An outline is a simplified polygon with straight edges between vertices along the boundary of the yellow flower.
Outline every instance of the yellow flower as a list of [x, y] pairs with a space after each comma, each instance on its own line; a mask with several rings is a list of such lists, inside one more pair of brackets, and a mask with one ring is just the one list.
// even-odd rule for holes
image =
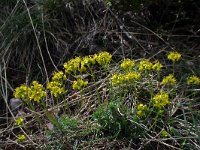
[[164, 129], [161, 133], [161, 137], [163, 138], [167, 138], [169, 135], [169, 133], [165, 130]]
[[88, 81], [85, 81], [81, 79], [76, 79], [78, 80], [74, 81], [73, 82], [72, 88], [75, 90], [80, 90], [84, 88], [84, 87], [88, 85]]
[[194, 76], [190, 76], [187, 80], [187, 84], [190, 85], [199, 85], [200, 83], [200, 78], [196, 76], [192, 75]]
[[163, 108], [164, 107], [168, 104], [170, 103], [169, 100], [169, 96], [167, 92], [161, 91], [161, 92], [154, 96], [152, 100], [153, 106], [159, 109]]
[[116, 85], [121, 84], [124, 82], [124, 75], [122, 74], [118, 74], [116, 73], [112, 75], [111, 80], [112, 85]]
[[140, 73], [133, 71], [131, 72], [130, 72], [124, 75], [125, 81], [134, 81], [139, 80], [141, 75], [140, 74]]
[[181, 54], [176, 51], [171, 51], [167, 56], [168, 59], [174, 62], [177, 61], [179, 61], [180, 57], [181, 59]]
[[25, 140], [26, 138], [26, 136], [24, 135], [21, 135], [17, 136], [17, 141], [20, 142]]
[[64, 80], [66, 80], [66, 75], [61, 71], [57, 72], [54, 72], [53, 74], [52, 81], [61, 82]]
[[79, 70], [80, 70], [81, 65], [81, 61], [82, 61], [81, 57], [77, 57], [73, 59], [72, 59], [65, 63], [64, 63], [63, 67], [64, 65], [65, 72], [69, 74], [73, 72], [74, 73]]
[[27, 85], [23, 84], [21, 86], [16, 88], [13, 94], [15, 98], [19, 98], [23, 100], [27, 100], [28, 98], [29, 93], [30, 95], [30, 89]]
[[30, 89], [29, 99], [32, 100], [36, 101], [36, 102], [40, 103], [41, 100], [45, 98], [47, 94], [46, 93], [44, 90], [43, 86], [42, 85], [37, 82], [39, 81], [33, 81], [32, 84], [31, 88], [30, 86], [31, 91]]
[[53, 96], [54, 95], [56, 97], [57, 97], [65, 92], [65, 88], [62, 84], [62, 83], [54, 81], [52, 81], [47, 84], [47, 89], [49, 89]]
[[146, 111], [147, 111], [147, 106], [141, 103], [138, 105], [137, 106], [137, 111], [136, 112], [137, 116], [142, 117], [144, 116]]
[[142, 59], [139, 63], [139, 69], [140, 71], [151, 70], [153, 65], [149, 60], [150, 59]]
[[97, 64], [104, 66], [108, 64], [109, 64], [112, 59], [112, 55], [107, 52], [102, 52], [98, 54], [96, 54], [94, 55], [94, 59], [99, 63]]
[[174, 85], [176, 82], [176, 80], [173, 74], [169, 74], [168, 76], [164, 77], [161, 83], [161, 84], [166, 85], [166, 84], [170, 85]]
[[163, 66], [158, 60], [156, 60], [153, 65], [152, 68], [153, 70], [160, 71]]
[[20, 125], [23, 123], [24, 119], [22, 117], [18, 117], [15, 122], [15, 125], [19, 126]]
[[120, 65], [122, 69], [127, 70], [132, 68], [135, 64], [134, 60], [126, 59], [124, 59], [121, 64], [122, 65]]

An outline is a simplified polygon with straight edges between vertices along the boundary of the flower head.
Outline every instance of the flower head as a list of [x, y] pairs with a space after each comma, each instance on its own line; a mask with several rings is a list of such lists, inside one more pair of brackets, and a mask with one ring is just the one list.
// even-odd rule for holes
[[24, 135], [21, 135], [17, 136], [17, 141], [20, 142], [25, 140], [26, 138], [26, 136]]
[[168, 104], [170, 103], [169, 100], [169, 96], [167, 92], [161, 91], [161, 92], [155, 95], [152, 100], [153, 106], [159, 109], [163, 108], [164, 107]]
[[147, 106], [141, 103], [138, 105], [137, 106], [137, 111], [136, 112], [137, 116], [142, 117], [146, 114], [145, 113], [147, 110], [148, 109]]
[[122, 69], [127, 70], [132, 68], [135, 64], [134, 60], [126, 59], [124, 59], [121, 64], [122, 65], [120, 65]]
[[88, 81], [85, 81], [81, 79], [76, 79], [78, 80], [74, 81], [73, 82], [72, 88], [75, 90], [81, 90], [88, 85]]
[[45, 92], [43, 87], [42, 84], [39, 84], [38, 81], [33, 81], [32, 84], [31, 88], [30, 86], [31, 91], [30, 89], [29, 99], [32, 100], [36, 101], [36, 102], [40, 103], [40, 101], [46, 97], [47, 93]]
[[153, 65], [149, 60], [150, 59], [142, 59], [139, 63], [139, 70], [142, 71], [151, 70]]
[[112, 75], [111, 80], [112, 85], [118, 85], [123, 83], [124, 81], [124, 76], [125, 75], [116, 73]]
[[167, 56], [167, 58], [173, 62], [179, 61], [180, 57], [181, 59], [181, 54], [176, 51], [171, 51]]
[[135, 81], [139, 80], [141, 75], [140, 74], [140, 73], [133, 71], [131, 72], [130, 72], [124, 75], [124, 80], [127, 81]]
[[155, 61], [152, 67], [153, 70], [160, 71], [163, 66], [158, 60], [156, 61]]
[[56, 97], [57, 97], [65, 92], [65, 88], [62, 83], [54, 81], [52, 81], [47, 84], [47, 89], [49, 89], [53, 96], [54, 95]]
[[63, 64], [66, 73], [71, 74], [69, 73], [74, 73], [79, 70], [80, 70], [81, 65], [81, 61], [82, 61], [81, 57], [77, 57], [73, 59], [72, 59], [65, 63], [64, 62], [64, 66]]
[[23, 100], [27, 100], [28, 99], [28, 95], [29, 95], [31, 90], [26, 84], [22, 84], [21, 86], [16, 88], [13, 95], [14, 95], [15, 98], [18, 98]]
[[194, 76], [190, 76], [187, 80], [187, 84], [190, 85], [199, 85], [200, 83], [200, 78], [196, 76], [192, 75]]
[[169, 135], [169, 133], [165, 130], [164, 129], [161, 133], [161, 137], [163, 138], [167, 138]]
[[20, 125], [23, 123], [24, 119], [22, 117], [18, 117], [15, 122], [15, 125], [19, 126]]
[[109, 64], [112, 59], [112, 55], [107, 52], [102, 52], [98, 54], [96, 54], [94, 55], [94, 59], [99, 63], [97, 64], [104, 66], [108, 64]]
[[166, 85], [166, 84], [170, 85], [174, 85], [176, 82], [176, 80], [173, 74], [169, 74], [169, 75], [164, 77], [161, 83], [161, 84]]
[[53, 74], [52, 81], [61, 82], [64, 80], [66, 80], [66, 75], [61, 71], [57, 72], [54, 72]]

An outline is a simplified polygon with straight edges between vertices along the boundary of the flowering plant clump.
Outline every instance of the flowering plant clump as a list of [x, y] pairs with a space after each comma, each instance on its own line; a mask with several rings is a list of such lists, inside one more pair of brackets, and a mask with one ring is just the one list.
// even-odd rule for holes
[[176, 51], [171, 51], [167, 56], [167, 58], [173, 62], [179, 61], [181, 57], [181, 54]]
[[141, 76], [140, 73], [133, 71], [131, 72], [130, 72], [124, 75], [124, 80], [127, 81], [135, 81], [139, 80]]
[[54, 95], [56, 97], [57, 97], [65, 92], [65, 88], [62, 84], [62, 83], [54, 81], [52, 81], [47, 84], [47, 89], [49, 89], [53, 96]]
[[13, 95], [14, 95], [15, 98], [18, 98], [23, 100], [27, 100], [31, 91], [31, 90], [26, 84], [22, 84], [22, 85], [16, 88]]
[[84, 66], [91, 67], [92, 64], [93, 66], [96, 62], [94, 58], [95, 57], [90, 56], [87, 56], [83, 57], [83, 58], [81, 62], [81, 70], [84, 70], [85, 72], [86, 68], [86, 67]]
[[196, 76], [193, 75], [193, 76], [188, 77], [187, 82], [188, 85], [199, 85], [200, 83], [200, 78]]
[[138, 105], [137, 104], [137, 109], [136, 113], [138, 117], [142, 117], [145, 116], [145, 112], [148, 110], [147, 106], [141, 103]]
[[102, 52], [98, 54], [95, 54], [94, 56], [95, 61], [96, 60], [99, 65], [104, 66], [105, 66], [110, 63], [112, 59], [112, 55], [107, 52]]
[[118, 85], [123, 83], [124, 82], [124, 78], [123, 74], [116, 73], [112, 75], [111, 79], [112, 85]]
[[24, 119], [22, 117], [18, 117], [15, 122], [15, 125], [19, 126], [20, 125], [23, 123]]
[[122, 69], [127, 70], [131, 69], [135, 64], [134, 60], [126, 59], [124, 59], [121, 64], [122, 65], [120, 65]]
[[154, 107], [160, 109], [164, 107], [168, 104], [170, 103], [169, 100], [169, 96], [167, 92], [161, 91], [161, 92], [155, 95], [152, 100], [152, 103]]
[[151, 70], [153, 65], [149, 60], [150, 59], [142, 59], [139, 63], [139, 70], [143, 72], [143, 71], [150, 70]]
[[65, 63], [64, 63], [63, 67], [64, 66], [65, 71], [67, 74], [76, 73], [76, 71], [80, 70], [81, 62], [82, 61], [81, 57], [77, 57], [73, 59], [72, 59]]
[[88, 85], [88, 81], [85, 81], [81, 79], [76, 79], [78, 80], [74, 81], [73, 82], [72, 88], [75, 90], [81, 90]]
[[153, 70], [160, 71], [162, 69], [163, 65], [157, 60], [156, 60], [153, 65], [152, 68]]
[[35, 102], [41, 103], [39, 102], [47, 96], [47, 94], [44, 90], [43, 86], [42, 85], [37, 82], [39, 81], [33, 81], [32, 83], [32, 87], [31, 85], [30, 90], [31, 88], [29, 98], [31, 100], [37, 101]]
[[24, 135], [21, 135], [17, 136], [17, 141], [20, 142], [25, 140], [26, 138], [26, 136]]
[[64, 80], [66, 80], [66, 75], [61, 71], [57, 72], [54, 72], [52, 79], [52, 81], [61, 82]]
[[161, 83], [161, 84], [166, 85], [166, 84], [170, 85], [174, 85], [176, 82], [176, 80], [173, 74], [169, 74], [169, 75], [164, 77]]

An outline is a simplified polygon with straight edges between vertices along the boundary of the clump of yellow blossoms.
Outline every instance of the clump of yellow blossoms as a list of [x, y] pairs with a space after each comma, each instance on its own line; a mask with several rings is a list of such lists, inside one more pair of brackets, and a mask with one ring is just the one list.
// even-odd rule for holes
[[23, 84], [19, 87], [16, 88], [14, 93], [14, 97], [17, 98], [19, 98], [25, 100], [33, 100], [39, 103], [41, 100], [45, 98], [47, 94], [46, 93], [44, 90], [43, 86], [42, 85], [37, 82], [39, 81], [34, 81], [33, 80], [32, 85], [31, 87], [26, 86], [28, 85]]
[[15, 122], [15, 125], [19, 126], [20, 125], [23, 123], [24, 119], [22, 117], [18, 117]]
[[153, 70], [160, 71], [163, 66], [158, 60], [156, 60], [153, 65], [152, 68]]
[[80, 70], [81, 62], [82, 61], [81, 57], [75, 57], [75, 58], [68, 61], [69, 62], [64, 63], [64, 66], [63, 64], [66, 73], [70, 74], [71, 73], [76, 73], [76, 71]]
[[20, 135], [18, 136], [17, 137], [17, 141], [20, 142], [25, 140], [26, 139], [25, 135]]
[[124, 75], [122, 74], [116, 73], [112, 75], [111, 80], [112, 84], [115, 85], [122, 84], [124, 81]]
[[181, 54], [176, 51], [171, 51], [167, 56], [167, 58], [173, 62], [179, 61], [181, 57]]
[[136, 112], [137, 116], [142, 117], [144, 116], [146, 111], [147, 111], [147, 106], [141, 103], [142, 104], [137, 105], [137, 111]]
[[61, 82], [52, 81], [47, 84], [47, 89], [49, 89], [54, 96], [57, 97], [65, 92], [65, 88]]
[[164, 77], [161, 83], [161, 84], [166, 85], [166, 84], [170, 85], [174, 85], [176, 82], [176, 80], [173, 74], [169, 74], [169, 75]]
[[139, 63], [139, 70], [142, 71], [151, 70], [153, 65], [149, 60], [150, 59], [142, 59]]
[[102, 66], [107, 66], [105, 65], [109, 64], [112, 59], [112, 55], [107, 52], [102, 52], [98, 54], [95, 54], [94, 56], [95, 61], [96, 60], [98, 64]]
[[52, 79], [52, 81], [61, 82], [65, 80], [66, 80], [66, 75], [61, 71], [57, 72], [54, 72]]
[[134, 60], [126, 59], [124, 59], [121, 64], [122, 65], [120, 65], [122, 69], [127, 70], [131, 69], [135, 64]]
[[72, 88], [75, 90], [81, 90], [88, 85], [88, 81], [85, 81], [81, 79], [77, 79], [76, 81], [73, 81]]
[[153, 97], [152, 102], [153, 106], [159, 109], [160, 109], [166, 106], [166, 105], [170, 103], [169, 100], [169, 96], [167, 92], [161, 91], [161, 92], [157, 94]]
[[140, 73], [133, 71], [131, 72], [130, 72], [124, 75], [124, 80], [127, 81], [135, 81], [139, 80], [141, 75], [140, 74]]
[[190, 76], [187, 80], [187, 84], [190, 85], [199, 85], [200, 83], [200, 78], [196, 76], [192, 75], [194, 76]]
[[23, 100], [27, 100], [29, 95], [31, 91], [31, 90], [26, 84], [22, 84], [22, 85], [16, 88], [13, 95], [14, 95], [15, 98], [18, 98]]
[[140, 73], [133, 71], [131, 72], [129, 72], [125, 74], [121, 74], [117, 73], [113, 74], [111, 78], [112, 85], [117, 85], [132, 81], [136, 81], [139, 80], [141, 75], [140, 74]]
[[31, 91], [30, 89], [29, 99], [32, 100], [36, 101], [36, 102], [40, 103], [40, 101], [46, 97], [47, 93], [45, 92], [43, 87], [42, 84], [39, 84], [38, 81], [33, 81], [32, 84], [31, 88], [30, 86]]
[[93, 65], [97, 62], [95, 60], [92, 56], [87, 56], [83, 57], [83, 58], [81, 62], [81, 70], [85, 71], [86, 69], [86, 65], [87, 67], [91, 67], [91, 65]]

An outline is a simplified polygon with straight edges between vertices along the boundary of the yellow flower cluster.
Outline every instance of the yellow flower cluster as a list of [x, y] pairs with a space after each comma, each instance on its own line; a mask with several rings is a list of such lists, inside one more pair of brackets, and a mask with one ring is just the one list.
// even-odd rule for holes
[[168, 104], [170, 103], [169, 100], [169, 96], [167, 92], [161, 91], [161, 92], [154, 96], [152, 100], [153, 106], [159, 109], [163, 108], [164, 107]]
[[82, 72], [86, 71], [87, 67], [91, 67], [92, 64], [93, 66], [96, 62], [100, 65], [104, 66], [108, 64], [108, 62], [109, 64], [112, 58], [112, 55], [107, 52], [101, 52], [101, 53], [93, 55], [94, 56], [86, 56], [82, 58], [81, 57], [77, 57], [68, 61], [69, 62], [64, 63], [64, 66], [63, 64], [66, 73], [68, 74], [72, 73], [76, 73], [78, 71]]
[[67, 80], [66, 79], [66, 75], [61, 71], [57, 72], [56, 72], [53, 74], [52, 81], [47, 84], [47, 89], [49, 89], [53, 96], [54, 95], [56, 97], [57, 97], [65, 92], [65, 87], [63, 81]]
[[151, 70], [153, 65], [149, 60], [150, 59], [142, 59], [139, 63], [139, 70], [142, 71]]
[[200, 78], [196, 76], [192, 75], [194, 76], [190, 76], [187, 80], [187, 84], [190, 85], [199, 85], [200, 83]]
[[69, 74], [73, 72], [73, 73], [77, 73], [75, 72], [81, 69], [80, 68], [81, 64], [80, 66], [82, 60], [81, 57], [77, 57], [73, 59], [71, 59], [67, 62], [63, 64], [65, 65], [63, 65], [65, 70], [65, 72]]
[[15, 125], [19, 126], [20, 125], [23, 123], [24, 119], [22, 117], [18, 117], [15, 122]]
[[164, 129], [161, 133], [161, 137], [163, 138], [167, 138], [169, 135], [169, 133], [165, 130]]
[[19, 87], [16, 88], [14, 92], [14, 96], [15, 98], [19, 98], [25, 100], [31, 100], [35, 101], [39, 103], [40, 101], [41, 100], [45, 98], [47, 94], [46, 93], [44, 90], [44, 89], [42, 85], [37, 82], [39, 81], [34, 81], [33, 80], [32, 85], [31, 87], [26, 86], [28, 85], [23, 84]]
[[54, 72], [52, 79], [52, 81], [61, 82], [64, 80], [66, 80], [66, 75], [61, 71], [57, 72]]
[[160, 71], [162, 69], [163, 65], [157, 60], [156, 60], [153, 65], [152, 68], [153, 70]]
[[176, 51], [171, 51], [167, 56], [167, 58], [173, 62], [179, 61], [181, 57], [181, 54]]
[[20, 142], [25, 140], [26, 139], [25, 135], [20, 135], [18, 136], [17, 137], [17, 141]]
[[124, 59], [121, 64], [122, 65], [120, 65], [122, 69], [127, 70], [131, 69], [135, 64], [134, 60], [126, 59]]
[[112, 59], [112, 55], [107, 52], [102, 52], [98, 54], [96, 54], [95, 53], [94, 58], [98, 63], [99, 65], [104, 66], [108, 64], [109, 64]]
[[45, 98], [47, 94], [46, 93], [44, 90], [43, 86], [42, 85], [37, 82], [39, 81], [33, 81], [32, 84], [31, 88], [30, 86], [31, 91], [30, 89], [29, 99], [32, 100], [36, 101], [36, 102], [40, 103], [41, 100]]
[[148, 109], [147, 106], [141, 103], [142, 104], [137, 105], [137, 111], [136, 112], [137, 116], [142, 117], [146, 114], [145, 113], [147, 110]]
[[54, 95], [56, 97], [57, 97], [65, 92], [65, 88], [61, 82], [52, 81], [47, 84], [47, 90], [48, 88], [51, 92], [53, 96]]
[[88, 81], [85, 81], [81, 79], [76, 79], [78, 80], [74, 81], [73, 82], [72, 88], [75, 90], [81, 90], [88, 85]]
[[169, 75], [164, 77], [161, 83], [162, 85], [166, 85], [166, 84], [170, 85], [174, 85], [176, 82], [176, 80], [173, 74], [169, 74]]
[[16, 88], [13, 95], [14, 95], [15, 98], [18, 98], [23, 100], [27, 100], [28, 98], [28, 96], [31, 91], [31, 90], [27, 85], [23, 84], [22, 85]]
[[140, 74], [140, 73], [133, 71], [125, 74], [121, 74], [117, 73], [112, 75], [111, 80], [111, 81], [113, 85], [117, 85], [128, 82], [132, 81], [136, 81], [139, 80], [141, 75]]

